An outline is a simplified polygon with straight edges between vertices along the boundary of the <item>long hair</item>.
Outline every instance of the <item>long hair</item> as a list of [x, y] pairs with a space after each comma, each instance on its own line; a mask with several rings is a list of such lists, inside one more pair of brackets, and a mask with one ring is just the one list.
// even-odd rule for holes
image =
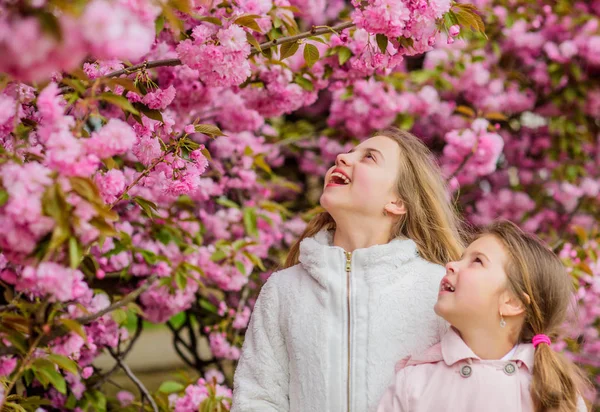
[[[462, 222], [449, 198], [446, 185], [440, 170], [428, 148], [414, 134], [394, 128], [389, 128], [374, 134], [377, 136], [385, 136], [395, 141], [400, 147], [400, 165], [396, 181], [398, 196], [406, 205], [407, 213], [399, 218], [390, 234], [390, 239], [402, 236], [412, 239], [416, 244], [421, 257], [431, 262], [444, 265], [449, 261], [458, 259], [464, 248], [462, 236]], [[305, 238], [313, 236], [322, 229], [335, 229], [335, 221], [326, 211], [311, 219], [301, 237], [292, 245], [284, 266], [289, 267], [298, 263], [300, 242]]]
[[[543, 333], [552, 339], [556, 337], [565, 320], [567, 311], [572, 301], [573, 282], [559, 258], [535, 236], [525, 233], [514, 224], [507, 221], [499, 221], [486, 228], [479, 236], [492, 235], [502, 242], [509, 258], [505, 268], [510, 289], [526, 309], [524, 322], [519, 338], [520, 343], [530, 343], [535, 335]], [[561, 354], [556, 352], [548, 344], [539, 344], [535, 350], [531, 387], [531, 394], [536, 412], [554, 411], [559, 412], [576, 412], [579, 397], [591, 389], [591, 385], [579, 368]]]

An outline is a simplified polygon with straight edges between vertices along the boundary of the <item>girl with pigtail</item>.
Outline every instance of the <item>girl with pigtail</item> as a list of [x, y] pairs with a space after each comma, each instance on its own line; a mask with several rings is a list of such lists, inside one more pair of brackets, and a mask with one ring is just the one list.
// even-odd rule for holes
[[445, 272], [443, 264], [459, 257], [463, 249], [459, 220], [449, 199], [444, 180], [428, 149], [418, 138], [406, 132], [392, 129], [380, 132], [337, 158], [334, 166], [327, 172], [320, 202], [325, 211], [312, 220], [299, 240], [291, 249], [285, 269], [274, 273], [263, 287], [255, 305], [234, 379], [233, 412], [373, 412], [392, 377], [395, 360], [438, 342], [448, 326], [433, 311], [439, 283]]
[[572, 281], [558, 257], [537, 238], [523, 232], [511, 222], [497, 222], [486, 229], [470, 244], [461, 258], [446, 265], [447, 275], [441, 280], [435, 311], [452, 325], [439, 343], [419, 355], [406, 357], [397, 364], [395, 381], [387, 390], [379, 405], [378, 412], [472, 411], [581, 412], [588, 410], [582, 396], [593, 392], [583, 373], [561, 354], [553, 350], [551, 345], [565, 319], [573, 289]]

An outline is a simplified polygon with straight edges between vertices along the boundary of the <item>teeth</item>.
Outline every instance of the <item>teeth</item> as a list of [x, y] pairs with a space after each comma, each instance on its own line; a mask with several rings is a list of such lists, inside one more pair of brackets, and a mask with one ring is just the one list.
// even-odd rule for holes
[[335, 177], [334, 176], [339, 178], [345, 183], [343, 184], [348, 184], [350, 183], [350, 179], [349, 179], [344, 175], [338, 172], [335, 172], [331, 174], [331, 177]]
[[451, 285], [448, 283], [444, 282], [441, 286], [441, 290], [446, 291], [454, 292], [455, 290], [455, 288]]

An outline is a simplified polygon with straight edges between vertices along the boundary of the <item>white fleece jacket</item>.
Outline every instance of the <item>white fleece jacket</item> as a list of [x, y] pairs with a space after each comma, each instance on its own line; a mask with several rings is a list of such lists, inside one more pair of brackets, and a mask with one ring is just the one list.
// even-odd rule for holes
[[420, 352], [439, 341], [446, 330], [445, 322], [434, 313], [433, 308], [437, 298], [439, 283], [445, 272], [442, 266], [430, 263], [419, 257], [415, 243], [406, 239], [396, 239], [387, 244], [357, 250], [348, 255], [341, 247], [331, 246], [332, 234], [322, 230], [315, 237], [302, 240], [300, 248], [300, 264], [273, 274], [263, 287], [256, 303], [246, 335], [241, 357], [235, 374], [232, 412], [361, 412], [374, 411], [387, 386], [393, 380], [395, 363], [407, 355]]

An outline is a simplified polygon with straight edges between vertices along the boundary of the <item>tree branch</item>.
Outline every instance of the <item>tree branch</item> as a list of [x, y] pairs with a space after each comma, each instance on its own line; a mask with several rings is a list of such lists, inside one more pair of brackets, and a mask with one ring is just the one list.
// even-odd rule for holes
[[[102, 310], [89, 315], [80, 317], [75, 319], [80, 325], [85, 325], [98, 319], [106, 314], [119, 308], [135, 300], [144, 292], [153, 285], [154, 282], [157, 278], [157, 276], [152, 276], [139, 288], [129, 294], [122, 299], [114, 303]], [[39, 343], [39, 346], [45, 346], [53, 340], [59, 337], [66, 335], [72, 331], [63, 326], [59, 326], [52, 331], [49, 335], [43, 337]], [[0, 355], [17, 354], [19, 353], [14, 346], [8, 347], [0, 347]]]
[[[332, 27], [313, 27], [311, 30], [291, 36], [283, 37], [262, 43], [260, 45], [261, 50], [277, 45], [294, 42], [298, 40], [315, 36], [331, 32], [338, 32], [347, 28], [352, 28], [355, 24], [350, 21], [348, 22], [344, 22]], [[163, 60], [149, 61], [134, 65], [124, 69], [112, 72], [103, 77], [107, 78], [116, 77], [126, 74], [128, 75], [138, 70], [143, 69], [149, 69], [158, 67], [177, 66], [184, 64], [180, 59], [165, 59]], [[253, 47], [250, 54], [252, 56], [260, 52], [260, 51]]]
[[116, 360], [119, 365], [130, 379], [138, 388], [141, 392], [142, 398], [146, 398], [149, 402], [154, 412], [159, 412], [158, 406], [152, 396], [144, 385], [135, 375], [131, 370], [128, 365], [124, 363], [120, 356], [115, 353], [111, 348], [107, 348], [112, 357]]
[[136, 178], [132, 183], [128, 185], [118, 198], [109, 205], [109, 209], [112, 209], [116, 204], [122, 200], [125, 196], [134, 186], [138, 184], [141, 179], [146, 176], [161, 162], [165, 159], [168, 154], [172, 153], [172, 149], [167, 150], [158, 158], [146, 169], [136, 177]]

